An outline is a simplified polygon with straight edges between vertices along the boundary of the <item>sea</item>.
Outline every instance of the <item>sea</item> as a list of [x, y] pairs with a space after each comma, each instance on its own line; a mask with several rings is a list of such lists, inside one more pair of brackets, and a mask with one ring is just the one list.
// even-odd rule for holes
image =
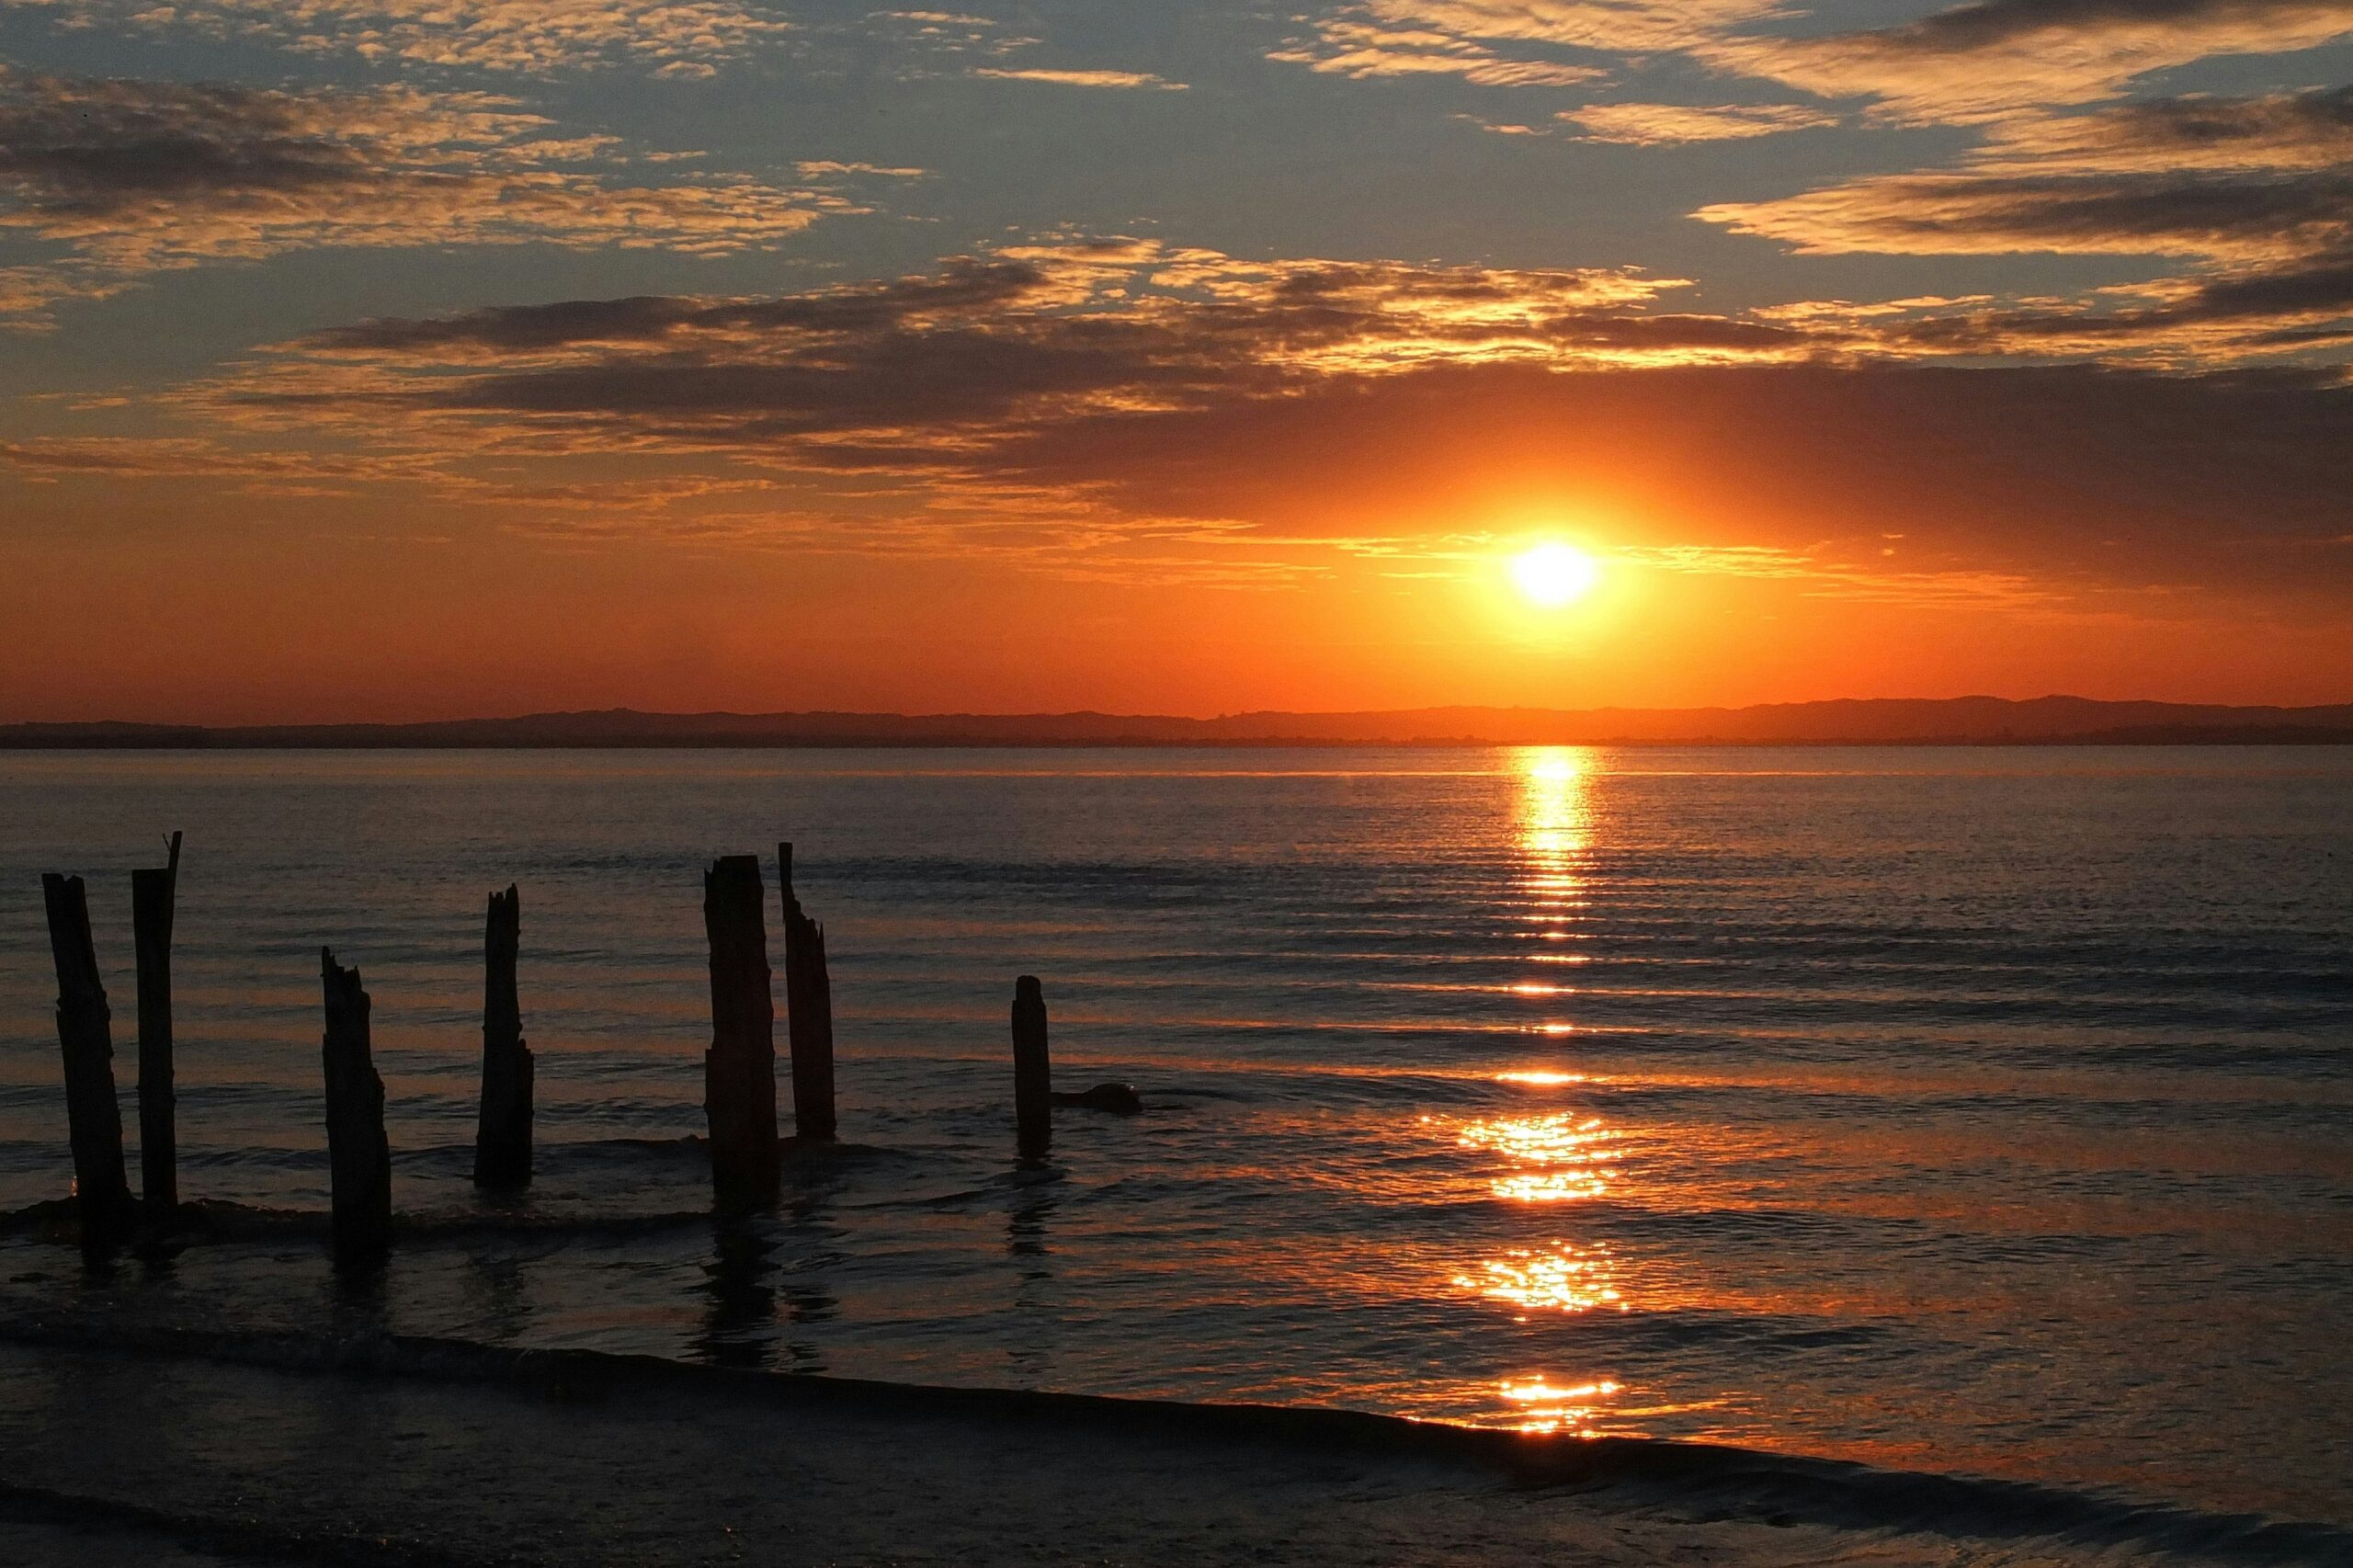
[[[2353, 1525], [2353, 749], [2057, 748], [116, 752], [0, 754], [0, 1332], [10, 1323], [398, 1335], [918, 1383], [1327, 1406], [1543, 1433], [1654, 1437], [2040, 1487], [2120, 1506]], [[110, 1001], [132, 1185], [139, 1176], [130, 876], [183, 831], [175, 952], [180, 1188], [256, 1222], [169, 1256], [90, 1261], [28, 1217], [72, 1185], [40, 873], [83, 875]], [[830, 948], [841, 1143], [793, 1153], [773, 1213], [712, 1218], [701, 1099], [710, 1016], [701, 878], [715, 856], [761, 855], [779, 966], [778, 842]], [[382, 1270], [358, 1285], [328, 1257], [321, 1055], [321, 948], [362, 971], [386, 1099], [400, 1238]], [[524, 1029], [537, 1062], [537, 1181], [524, 1197], [478, 1196], [470, 1181], [480, 1065], [485, 899], [519, 889]], [[1019, 974], [1043, 982], [1057, 1087], [1132, 1084], [1141, 1116], [1061, 1109], [1045, 1160], [1017, 1156], [1008, 1009]]]

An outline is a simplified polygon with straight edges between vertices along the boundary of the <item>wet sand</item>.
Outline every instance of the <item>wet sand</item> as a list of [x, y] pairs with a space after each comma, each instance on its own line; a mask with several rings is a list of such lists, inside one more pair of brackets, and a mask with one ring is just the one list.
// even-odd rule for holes
[[1832, 1563], [1903, 1568], [2063, 1562], [2052, 1548], [1755, 1517], [1708, 1517], [1615, 1489], [1529, 1484], [1476, 1451], [1411, 1453], [1366, 1426], [1360, 1437], [1302, 1445], [1293, 1432], [1141, 1408], [1095, 1422], [1037, 1401], [767, 1397], [745, 1379], [746, 1397], [632, 1377], [582, 1380], [573, 1371], [489, 1383], [312, 1367], [17, 1342], [0, 1344], [0, 1560], [29, 1568], [283, 1562], [392, 1564], [1047, 1563], [1730, 1564], [1766, 1568]]

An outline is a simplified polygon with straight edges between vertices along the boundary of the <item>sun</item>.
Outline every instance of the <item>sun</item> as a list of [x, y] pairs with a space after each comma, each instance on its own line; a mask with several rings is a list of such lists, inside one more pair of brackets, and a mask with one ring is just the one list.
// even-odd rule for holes
[[1523, 551], [1510, 561], [1511, 575], [1523, 595], [1535, 605], [1547, 608], [1562, 607], [1586, 596], [1597, 583], [1601, 572], [1597, 562], [1587, 552], [1564, 543], [1547, 542]]

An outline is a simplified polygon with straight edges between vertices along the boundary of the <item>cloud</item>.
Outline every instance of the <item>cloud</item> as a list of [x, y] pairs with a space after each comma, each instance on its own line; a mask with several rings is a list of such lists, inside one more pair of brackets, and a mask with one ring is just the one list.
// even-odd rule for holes
[[1649, 103], [1615, 103], [1563, 111], [1555, 118], [1576, 126], [1591, 140], [1648, 146], [1756, 138], [1792, 131], [1834, 126], [1840, 122], [1837, 115], [1804, 106], [1764, 105], [1703, 107]]
[[427, 95], [410, 88], [295, 92], [36, 75], [0, 69], [0, 226], [64, 249], [64, 258], [0, 283], [0, 301], [25, 314], [46, 300], [110, 290], [135, 275], [319, 247], [542, 243], [572, 246], [658, 247], [688, 254], [721, 254], [766, 245], [850, 204], [823, 190], [786, 190], [723, 176], [658, 187], [626, 187], [571, 165], [604, 151], [603, 140], [551, 137], [547, 120], [517, 111], [511, 100], [478, 94]]
[[1134, 241], [1066, 241], [951, 261], [926, 276], [763, 299], [643, 298], [487, 311], [451, 317], [373, 323], [301, 339], [192, 395], [214, 417], [237, 423], [472, 428], [474, 435], [533, 449], [607, 449], [613, 443], [744, 450], [826, 469], [935, 468], [1032, 424], [1094, 411], [1169, 410], [1235, 396], [1279, 398], [1337, 377], [1380, 377], [1438, 364], [1527, 360], [1614, 364], [1750, 358], [1802, 352], [1809, 340], [1798, 328], [1649, 311], [1669, 283], [1611, 271], [1496, 269], [1292, 260], [1259, 263]]
[[2337, 88], [2247, 97], [2197, 97], [2147, 100], [2077, 114], [2021, 116], [1998, 128], [1950, 170], [1864, 176], [1773, 200], [1716, 204], [1698, 215], [1740, 232], [1780, 240], [1806, 252], [1938, 255], [2029, 252], [2189, 256], [2222, 261], [2273, 260], [2327, 253], [2353, 242], [2353, 89]]
[[2018, 115], [1993, 128], [1971, 159], [1979, 167], [2062, 168], [2075, 172], [2165, 172], [2185, 170], [2314, 169], [2353, 164], [2353, 86], [2245, 97], [2221, 97], [2204, 95], [2143, 100], [2091, 113]]
[[2035, 107], [2087, 103], [2116, 97], [2146, 74], [2219, 55], [2290, 53], [2353, 37], [2353, 0], [1975, 0], [1892, 27], [1808, 36], [1788, 34], [1806, 14], [1772, 0], [1353, 0], [1312, 17], [1309, 35], [1288, 43], [1270, 57], [1354, 78], [1448, 73], [1487, 85], [1558, 85], [1600, 77], [1618, 62], [1679, 53], [1715, 70], [1770, 79], [1831, 99], [1873, 99], [1879, 119], [1906, 121], [1983, 121]]
[[1450, 74], [1484, 87], [1555, 87], [1596, 81], [1611, 74], [1608, 62], [1582, 56], [1643, 56], [1702, 50], [1733, 28], [1775, 14], [1779, 0], [1354, 0], [1308, 18], [1310, 32], [1270, 52], [1268, 58], [1357, 79]]
[[2103, 291], [2088, 303], [1978, 305], [1886, 327], [1886, 343], [1897, 351], [2107, 355], [2135, 351], [2212, 360], [2340, 348], [2353, 324], [2353, 90], [2341, 88], [2239, 98], [2203, 97], [2143, 101], [2079, 114], [2023, 116], [1996, 131], [1954, 170], [1858, 178], [1778, 200], [1704, 207], [1699, 217], [1816, 254], [1989, 255], [2025, 252], [2165, 256], [2191, 258], [2190, 275]]
[[2345, 0], [1977, 0], [1895, 27], [1810, 38], [1732, 35], [1705, 41], [1693, 51], [1712, 64], [1780, 81], [1826, 97], [1875, 97], [1884, 117], [1909, 121], [1974, 121], [2039, 106], [2085, 103], [2115, 97], [2145, 74], [2218, 55], [2279, 53], [2309, 49], [2353, 36], [2353, 5]]
[[2353, 223], [2353, 170], [2334, 169], [2302, 175], [2183, 173], [1930, 173], [1868, 177], [1766, 203], [1722, 203], [1700, 209], [1698, 216], [1740, 233], [1784, 241], [1803, 254], [1986, 255], [2033, 253], [2179, 256], [2249, 261], [2305, 255], [2343, 242]]
[[[979, 258], [918, 279], [761, 301], [617, 300], [365, 324], [308, 338], [187, 399], [188, 412], [327, 439], [565, 472], [587, 454], [847, 483], [938, 541], [995, 519], [1058, 538], [1188, 535], [1365, 542], [1411, 555], [1537, 494], [1605, 516], [1628, 551], [1764, 551], [1816, 592], [1929, 600], [2030, 575], [2042, 595], [2118, 585], [2272, 584], [2318, 593], [2352, 585], [2353, 483], [2353, 391], [2298, 376], [2167, 376], [2081, 368], [1939, 369], [1878, 362], [1776, 361], [1800, 334], [1747, 342], [1744, 359], [1608, 358], [1587, 351], [1620, 310], [1618, 281], [1280, 265], [1242, 278], [1222, 259], [1191, 255], [1198, 280], [1127, 328], [1071, 299], [1051, 267]], [[1368, 344], [1462, 318], [1579, 318], [1545, 355], [1420, 354], [1401, 359]], [[1659, 339], [1688, 343], [1735, 324], [1678, 321]]]
[[18, 442], [0, 458], [33, 476], [175, 472], [274, 490], [404, 485], [519, 525], [578, 533], [633, 526], [726, 541], [892, 551], [945, 551], [965, 537], [1025, 559], [1175, 539], [1193, 556], [1291, 540], [1429, 558], [1543, 496], [1611, 521], [1613, 543], [1665, 569], [1789, 574], [1806, 592], [1905, 600], [2055, 594], [2204, 584], [2340, 594], [2353, 585], [2353, 390], [2313, 374], [2154, 374], [2079, 366], [1931, 369], [1891, 357], [1978, 352], [1969, 334], [2031, 337], [2030, 308], [1938, 299], [1733, 318], [1669, 310], [1674, 283], [1615, 271], [1525, 270], [1236, 257], [1140, 240], [1063, 238], [948, 261], [920, 275], [748, 299], [662, 296], [568, 301], [358, 323], [290, 341], [174, 395], [166, 411], [205, 434], [176, 445]]
[[771, 9], [732, 0], [673, 0], [637, 6], [620, 0], [181, 0], [163, 6], [142, 0], [8, 0], [17, 6], [47, 5], [73, 28], [117, 29], [185, 28], [213, 38], [256, 39], [306, 52], [351, 54], [369, 61], [533, 73], [634, 63], [670, 76], [700, 77], [790, 29]]
[[1394, 25], [1372, 16], [1377, 7], [1368, 6], [1316, 21], [1313, 38], [1290, 42], [1268, 54], [1273, 61], [1303, 64], [1316, 72], [1358, 79], [1450, 75], [1482, 86], [1560, 86], [1592, 81], [1607, 74], [1594, 65], [1507, 54], [1457, 31], [1431, 26]]
[[979, 77], [1073, 86], [1105, 88], [1138, 88], [1181, 91], [1188, 85], [1148, 74], [1100, 69], [1070, 70], [1030, 67], [980, 67], [972, 74]]
[[930, 177], [930, 171], [920, 167], [880, 165], [869, 163], [829, 160], [807, 160], [796, 164], [796, 170], [805, 179], [816, 180], [838, 176], [865, 176], [899, 179], [921, 179]]
[[1774, 14], [1780, 0], [1364, 0], [1346, 10], [1390, 27], [1426, 28], [1456, 39], [1479, 40], [1486, 44], [1536, 44], [1614, 53], [1642, 53], [1690, 49], [1734, 26]]

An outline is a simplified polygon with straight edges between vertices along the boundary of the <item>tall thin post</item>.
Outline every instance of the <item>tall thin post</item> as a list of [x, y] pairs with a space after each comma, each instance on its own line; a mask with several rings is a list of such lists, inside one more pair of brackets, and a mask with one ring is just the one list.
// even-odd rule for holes
[[178, 1211], [176, 1163], [176, 1099], [171, 974], [171, 957], [182, 834], [176, 830], [168, 837], [168, 863], [165, 868], [135, 869], [132, 873], [132, 907], [137, 980], [138, 1029], [138, 1091], [142, 1199], [151, 1224], [168, 1225]]
[[1048, 1016], [1040, 983], [1036, 976], [1018, 976], [1011, 1017], [1014, 1053], [1017, 1147], [1021, 1159], [1040, 1159], [1049, 1150], [1051, 1139], [1051, 1084], [1048, 1043]]
[[473, 1178], [477, 1187], [506, 1188], [528, 1187], [532, 1176], [532, 1100], [535, 1062], [522, 1036], [517, 973], [519, 949], [519, 893], [512, 883], [505, 892], [489, 896], [486, 927], [482, 1085]]
[[792, 888], [790, 843], [778, 846], [784, 927], [789, 1040], [796, 1134], [803, 1142], [832, 1142], [836, 1136], [832, 1007], [823, 926], [804, 913]]
[[778, 1187], [779, 1152], [774, 1066], [774, 1013], [764, 925], [764, 892], [756, 856], [720, 858], [706, 873], [705, 918], [710, 949], [713, 1041], [706, 1056], [706, 1106], [715, 1195], [722, 1209], [756, 1208], [774, 1200]]
[[136, 1212], [125, 1173], [120, 1119], [112, 1066], [110, 1015], [96, 960], [83, 879], [51, 873], [41, 879], [59, 992], [57, 1025], [63, 1055], [76, 1200], [84, 1245], [94, 1247], [111, 1245], [130, 1234]]
[[389, 1249], [392, 1213], [389, 1148], [383, 1123], [384, 1089], [372, 1062], [369, 1017], [371, 1005], [358, 969], [338, 966], [330, 949], [321, 948], [324, 1008], [324, 1062], [335, 1245], [338, 1262], [364, 1262], [381, 1257]]

